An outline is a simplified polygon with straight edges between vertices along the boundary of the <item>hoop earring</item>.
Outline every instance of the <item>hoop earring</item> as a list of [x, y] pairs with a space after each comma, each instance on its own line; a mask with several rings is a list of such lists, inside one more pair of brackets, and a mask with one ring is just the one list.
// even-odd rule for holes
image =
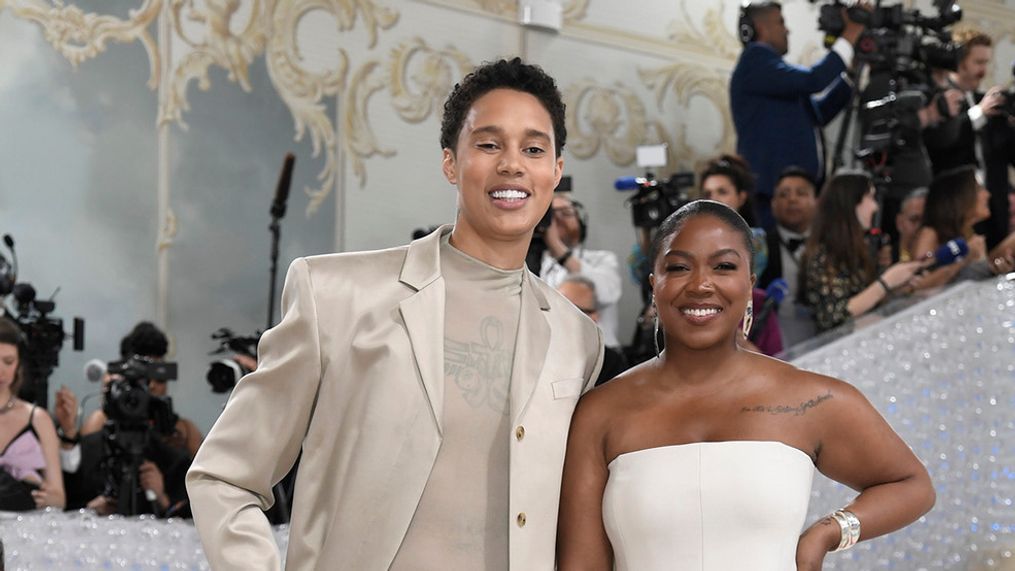
[[753, 299], [748, 301], [748, 303], [744, 315], [742, 323], [742, 327], [745, 338], [749, 336], [750, 331], [753, 324], [753, 320], [754, 316], [753, 311]]

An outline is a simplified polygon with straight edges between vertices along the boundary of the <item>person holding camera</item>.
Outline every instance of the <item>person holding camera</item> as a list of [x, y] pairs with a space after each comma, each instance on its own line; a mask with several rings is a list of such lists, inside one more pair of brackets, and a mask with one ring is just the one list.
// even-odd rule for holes
[[820, 186], [826, 169], [822, 127], [828, 124], [850, 101], [853, 89], [843, 75], [852, 63], [854, 52], [853, 46], [865, 27], [854, 21], [843, 11], [845, 28], [826, 56], [811, 68], [791, 64], [782, 59], [788, 52], [788, 33], [779, 2], [747, 2], [742, 6], [738, 25], [740, 38], [745, 47], [734, 68], [729, 85], [731, 109], [737, 136], [737, 153], [747, 161], [757, 175], [756, 192], [756, 208], [763, 228], [773, 224], [770, 202], [778, 175], [788, 166], [795, 165], [804, 169]]
[[594, 282], [598, 305], [598, 323], [604, 334], [604, 342], [607, 347], [618, 348], [620, 344], [617, 334], [618, 323], [617, 306], [622, 294], [622, 281], [616, 254], [607, 250], [593, 250], [585, 247], [588, 224], [583, 206], [573, 198], [570, 192], [555, 192], [552, 202], [552, 221], [543, 236], [547, 248], [544, 253], [539, 276], [552, 287], [559, 287], [569, 276], [582, 276]]
[[989, 68], [993, 55], [993, 42], [989, 35], [969, 27], [954, 31], [953, 41], [960, 46], [960, 59], [956, 70], [948, 75], [949, 84], [963, 93], [959, 111], [953, 118], [925, 131], [924, 137], [935, 175], [966, 165], [974, 165], [983, 172], [985, 186], [990, 194], [989, 204], [990, 216], [977, 229], [984, 235], [988, 249], [993, 248], [1006, 238], [1011, 230], [1008, 223], [1008, 168], [1015, 165], [1015, 121], [1010, 112], [1015, 106], [1000, 86], [994, 86], [984, 92], [980, 88]]
[[[64, 385], [55, 395], [54, 413], [60, 432], [60, 461], [67, 492], [67, 509], [89, 508], [101, 515], [117, 514], [120, 503], [117, 494], [122, 488], [122, 474], [110, 473], [113, 450], [109, 447], [107, 427], [83, 436], [78, 428], [78, 401], [76, 395]], [[122, 514], [152, 513], [164, 516], [188, 517], [189, 511], [185, 482], [185, 476], [191, 461], [184, 452], [169, 445], [160, 438], [146, 438], [146, 444], [136, 477], [135, 504], [138, 508], [136, 513]]]
[[18, 390], [23, 381], [24, 368], [22, 358], [27, 352], [27, 340], [16, 324], [4, 317], [0, 317], [0, 511], [25, 511], [37, 508], [52, 507], [63, 508], [66, 500], [57, 449], [58, 442], [52, 419], [35, 405], [17, 398]]
[[[168, 337], [151, 322], [140, 322], [121, 341], [120, 349], [121, 357], [125, 361], [135, 356], [158, 362], [163, 360], [168, 350]], [[203, 437], [198, 427], [192, 420], [179, 416], [175, 419], [175, 429], [163, 438], [169, 445], [185, 452], [192, 459], [202, 442]], [[81, 428], [81, 435], [87, 435], [100, 431], [108, 419], [104, 411], [100, 409], [91, 413]], [[162, 399], [168, 399], [168, 382], [163, 379], [149, 379], [148, 390], [151, 396]], [[108, 387], [108, 375], [102, 382]]]

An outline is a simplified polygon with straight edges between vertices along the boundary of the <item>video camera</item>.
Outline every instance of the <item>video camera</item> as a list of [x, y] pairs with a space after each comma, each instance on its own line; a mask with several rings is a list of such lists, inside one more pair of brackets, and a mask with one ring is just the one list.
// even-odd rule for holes
[[[635, 194], [626, 201], [632, 212], [632, 222], [635, 227], [650, 230], [659, 226], [665, 218], [690, 201], [688, 190], [695, 186], [695, 175], [691, 172], [678, 172], [663, 180], [657, 180], [651, 170], [647, 170], [645, 177], [634, 177], [630, 176], [618, 178], [614, 183], [615, 189], [622, 192], [634, 190]], [[650, 169], [660, 168], [666, 165], [666, 144], [642, 146], [637, 147], [637, 162], [639, 167]]]
[[[107, 418], [104, 437], [105, 451], [101, 466], [107, 476], [103, 494], [117, 502], [117, 513], [124, 515], [136, 515], [139, 511], [139, 469], [153, 436], [160, 438], [173, 434], [179, 417], [173, 411], [171, 397], [150, 394], [149, 380], [169, 381], [177, 379], [177, 363], [158, 361], [144, 356], [133, 355], [121, 361], [110, 362], [107, 369], [110, 379], [104, 393], [103, 410]], [[151, 502], [153, 497], [146, 497]]]
[[[206, 378], [214, 393], [225, 393], [230, 391], [243, 376], [252, 371], [233, 358], [224, 358], [214, 361], [210, 366]], [[219, 342], [219, 347], [208, 354], [215, 355], [231, 352], [249, 356], [256, 359], [256, 349], [262, 332], [258, 332], [251, 336], [239, 336], [235, 334], [229, 328], [220, 328], [210, 336]]]
[[[17, 282], [17, 259], [13, 238], [9, 235], [4, 235], [3, 240], [12, 256], [13, 264], [0, 254], [0, 311], [8, 316], [24, 334], [27, 344], [26, 354], [22, 356], [26, 380], [20, 391], [21, 398], [46, 408], [48, 399], [48, 380], [59, 361], [59, 354], [66, 336], [62, 319], [49, 316], [55, 309], [55, 300], [38, 300], [35, 288], [28, 282]], [[84, 347], [84, 320], [76, 316], [73, 321], [73, 349], [80, 352]], [[3, 301], [8, 296], [13, 296], [13, 309]]]

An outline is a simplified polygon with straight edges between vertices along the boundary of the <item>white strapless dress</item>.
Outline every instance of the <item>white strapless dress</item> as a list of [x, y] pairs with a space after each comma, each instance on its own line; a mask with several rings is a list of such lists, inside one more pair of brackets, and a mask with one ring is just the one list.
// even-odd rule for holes
[[799, 449], [774, 441], [729, 441], [666, 446], [622, 454], [611, 462], [603, 500], [603, 517], [606, 530], [613, 547], [616, 571], [795, 571], [796, 546], [807, 515], [814, 469], [811, 458]]

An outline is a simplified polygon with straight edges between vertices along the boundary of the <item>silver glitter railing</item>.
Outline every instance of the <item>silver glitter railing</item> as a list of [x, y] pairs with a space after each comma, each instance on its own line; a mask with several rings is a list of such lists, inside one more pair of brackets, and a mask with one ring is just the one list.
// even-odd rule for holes
[[[846, 380], [861, 390], [928, 467], [938, 495], [934, 510], [902, 531], [862, 543], [852, 550], [827, 556], [825, 569], [872, 570], [1015, 570], [1015, 441], [1015, 282], [1001, 278], [984, 282], [966, 282], [793, 360], [799, 367]], [[856, 495], [853, 491], [816, 474], [808, 522], [832, 512]]]

